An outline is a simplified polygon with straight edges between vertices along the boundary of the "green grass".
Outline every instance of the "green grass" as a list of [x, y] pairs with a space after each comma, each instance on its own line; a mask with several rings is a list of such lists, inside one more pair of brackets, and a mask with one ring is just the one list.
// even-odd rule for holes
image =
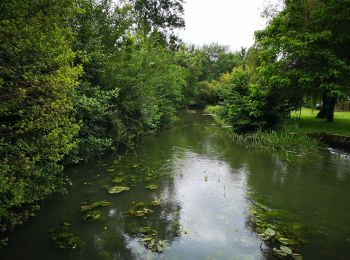
[[316, 116], [319, 110], [312, 110], [304, 107], [301, 111], [300, 120], [299, 117], [299, 111], [295, 112], [292, 112], [292, 118], [296, 119], [299, 126], [298, 131], [302, 133], [322, 133], [337, 134], [341, 135], [350, 136], [350, 112], [335, 112], [334, 119], [333, 123], [326, 122], [325, 119], [317, 119]]

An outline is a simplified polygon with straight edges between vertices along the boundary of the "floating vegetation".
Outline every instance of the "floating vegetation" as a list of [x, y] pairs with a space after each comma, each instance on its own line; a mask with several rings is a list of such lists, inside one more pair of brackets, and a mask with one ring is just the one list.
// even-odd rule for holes
[[165, 240], [162, 240], [149, 236], [141, 239], [141, 240], [147, 248], [153, 252], [158, 252], [160, 253], [164, 251], [168, 246]]
[[101, 212], [96, 210], [92, 210], [94, 211], [89, 211], [86, 215], [82, 217], [82, 220], [86, 221], [90, 221], [88, 222], [98, 220], [101, 216]]
[[143, 238], [139, 239], [144, 243], [145, 247], [153, 252], [159, 252], [159, 253], [163, 252], [168, 245], [167, 245], [166, 241], [158, 239], [158, 231], [155, 230], [148, 226], [145, 227], [141, 227], [139, 230], [141, 234], [142, 232]]
[[158, 189], [159, 186], [155, 184], [151, 184], [144, 187], [147, 189], [153, 190]]
[[54, 228], [49, 231], [50, 237], [50, 241], [52, 241], [58, 249], [66, 250], [68, 249], [72, 250], [80, 248], [83, 244], [78, 236], [75, 235], [68, 231], [71, 224], [67, 222], [63, 222], [63, 223], [58, 226], [58, 227]]
[[272, 250], [274, 254], [280, 257], [292, 256], [296, 259], [302, 259], [302, 256], [298, 254], [293, 254], [293, 251], [297, 250], [299, 245], [306, 242], [306, 241], [301, 238], [300, 233], [302, 226], [296, 223], [287, 225], [284, 220], [285, 220], [284, 215], [281, 211], [273, 210], [269, 208], [262, 204], [256, 202], [251, 205], [251, 211], [250, 211], [252, 215], [249, 221], [254, 230], [258, 233], [261, 239], [266, 243], [273, 248]]
[[172, 232], [175, 232], [173, 233], [177, 236], [178, 235], [180, 235], [181, 231], [181, 225], [179, 221], [174, 221], [176, 222], [172, 222], [170, 227]]
[[147, 208], [145, 203], [141, 202], [137, 202], [139, 203], [134, 203], [133, 207], [128, 211], [128, 214], [138, 217], [144, 217], [145, 215], [153, 213], [153, 211], [151, 209]]
[[103, 207], [112, 205], [112, 203], [107, 201], [100, 201], [93, 203], [90, 205], [81, 205], [80, 210], [81, 211], [86, 211], [99, 207]]
[[150, 168], [148, 168], [146, 174], [145, 181], [150, 182], [154, 181], [159, 178], [160, 174], [161, 174], [159, 170]]
[[112, 180], [113, 183], [119, 184], [124, 182], [125, 181], [125, 177], [121, 176], [122, 177], [117, 177]]
[[138, 217], [142, 217], [146, 215], [147, 214], [153, 213], [153, 211], [152, 210], [147, 208], [142, 208], [144, 209], [134, 210], [130, 210], [128, 213], [131, 215]]
[[284, 246], [280, 246], [280, 248], [279, 249], [275, 248], [273, 248], [273, 252], [278, 255], [281, 256], [285, 256], [292, 255], [292, 250], [288, 247]]
[[159, 199], [154, 199], [151, 203], [151, 205], [156, 206], [160, 206], [161, 204], [161, 200]]
[[109, 168], [105, 169], [107, 171], [105, 172], [111, 173], [115, 172], [115, 168]]
[[125, 191], [129, 191], [130, 189], [129, 187], [121, 186], [115, 186], [108, 189], [109, 194], [117, 194]]

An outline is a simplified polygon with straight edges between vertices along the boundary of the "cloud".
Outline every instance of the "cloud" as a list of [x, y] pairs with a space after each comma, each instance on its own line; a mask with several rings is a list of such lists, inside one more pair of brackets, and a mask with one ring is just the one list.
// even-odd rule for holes
[[254, 31], [265, 28], [265, 20], [260, 15], [266, 3], [266, 0], [186, 0], [185, 7], [185, 13], [186, 29], [179, 34], [182, 39], [186, 42], [198, 45], [207, 44], [214, 42], [221, 44], [230, 46], [231, 50], [238, 50], [242, 47], [250, 47], [254, 42]]

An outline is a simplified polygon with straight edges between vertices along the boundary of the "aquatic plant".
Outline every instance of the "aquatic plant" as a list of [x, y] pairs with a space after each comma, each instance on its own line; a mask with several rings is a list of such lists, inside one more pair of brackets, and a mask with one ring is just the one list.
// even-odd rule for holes
[[102, 201], [95, 202], [90, 205], [81, 205], [80, 210], [81, 211], [86, 211], [99, 207], [103, 207], [112, 205], [112, 203], [104, 200]]
[[66, 250], [67, 249], [76, 249], [82, 247], [83, 243], [81, 242], [79, 237], [68, 231], [71, 224], [67, 222], [62, 222], [58, 227], [54, 228], [49, 231], [50, 237], [50, 241], [53, 242], [58, 249]]
[[112, 180], [113, 183], [119, 184], [124, 182], [125, 181], [125, 177], [123, 176], [119, 177], [117, 177]]
[[151, 205], [156, 206], [160, 206], [161, 204], [161, 199], [154, 199], [151, 203]]
[[144, 187], [147, 189], [153, 190], [158, 189], [159, 186], [155, 184], [151, 184]]
[[133, 206], [132, 207], [128, 212], [128, 214], [138, 217], [142, 217], [146, 215], [147, 214], [153, 213], [153, 211], [151, 209], [147, 208], [145, 203], [143, 202], [136, 202], [138, 203], [133, 202]]
[[108, 189], [108, 191], [109, 194], [117, 194], [125, 191], [129, 191], [130, 189], [129, 187], [119, 186], [115, 186]]
[[300, 245], [306, 241], [301, 237], [299, 232], [302, 228], [302, 226], [298, 224], [287, 224], [283, 219], [283, 213], [277, 210], [273, 210], [262, 204], [258, 202], [253, 202], [250, 210], [251, 216], [249, 220], [249, 223], [253, 230], [258, 233], [260, 237], [266, 244], [272, 248], [273, 253], [279, 256], [286, 256], [291, 255], [294, 257], [298, 257], [302, 255], [294, 253], [293, 252], [297, 250]]
[[96, 210], [91, 210], [93, 211], [89, 211], [86, 215], [82, 217], [82, 220], [87, 221], [93, 221], [98, 220], [101, 216], [101, 212]]
[[139, 230], [143, 237], [139, 240], [142, 241], [144, 243], [145, 247], [153, 252], [158, 252], [160, 253], [164, 251], [164, 250], [167, 246], [167, 244], [165, 240], [160, 240], [158, 237], [158, 231], [148, 226], [144, 227], [141, 227]]

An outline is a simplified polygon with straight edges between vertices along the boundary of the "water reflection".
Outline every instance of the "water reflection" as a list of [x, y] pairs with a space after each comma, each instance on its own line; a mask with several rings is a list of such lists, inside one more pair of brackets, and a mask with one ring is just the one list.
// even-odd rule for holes
[[[245, 148], [229, 141], [226, 137], [226, 131], [214, 124], [211, 118], [198, 113], [183, 114], [178, 125], [149, 137], [139, 144], [133, 153], [116, 163], [113, 155], [104, 159], [99, 163], [81, 165], [67, 170], [74, 184], [65, 197], [55, 196], [44, 204], [39, 216], [13, 233], [8, 247], [0, 251], [0, 259], [176, 259], [256, 259], [271, 258], [270, 254], [264, 255], [260, 249], [261, 240], [247, 224], [250, 215], [249, 208], [251, 201], [256, 199], [270, 207], [283, 212], [286, 223], [300, 223], [308, 229], [304, 232], [311, 243], [302, 247], [302, 252], [306, 259], [340, 259], [347, 256], [347, 250], [350, 246], [350, 161], [346, 155], [327, 151], [321, 152], [297, 162], [284, 162], [278, 155]], [[73, 224], [73, 231], [81, 237], [85, 245], [81, 251], [70, 253], [57, 251], [47, 240], [47, 231], [65, 219]], [[169, 248], [160, 254], [147, 251], [143, 243], [140, 228], [147, 226], [157, 230], [159, 239], [167, 241]], [[102, 215], [100, 220], [90, 223], [81, 221], [80, 205], [84, 202], [92, 203], [101, 200], [112, 201], [112, 206], [101, 209]], [[135, 181], [136, 186], [131, 186], [131, 190], [117, 195], [109, 195], [106, 190], [113, 185], [112, 180], [121, 176]], [[126, 213], [138, 202], [149, 203], [155, 199], [161, 199], [161, 206], [148, 206], [155, 212], [141, 217], [136, 217]], [[143, 188], [150, 184], [157, 184], [160, 189], [150, 190]], [[150, 181], [145, 180], [150, 172], [155, 172], [157, 176]], [[106, 172], [106, 168], [111, 168], [112, 172]]]

